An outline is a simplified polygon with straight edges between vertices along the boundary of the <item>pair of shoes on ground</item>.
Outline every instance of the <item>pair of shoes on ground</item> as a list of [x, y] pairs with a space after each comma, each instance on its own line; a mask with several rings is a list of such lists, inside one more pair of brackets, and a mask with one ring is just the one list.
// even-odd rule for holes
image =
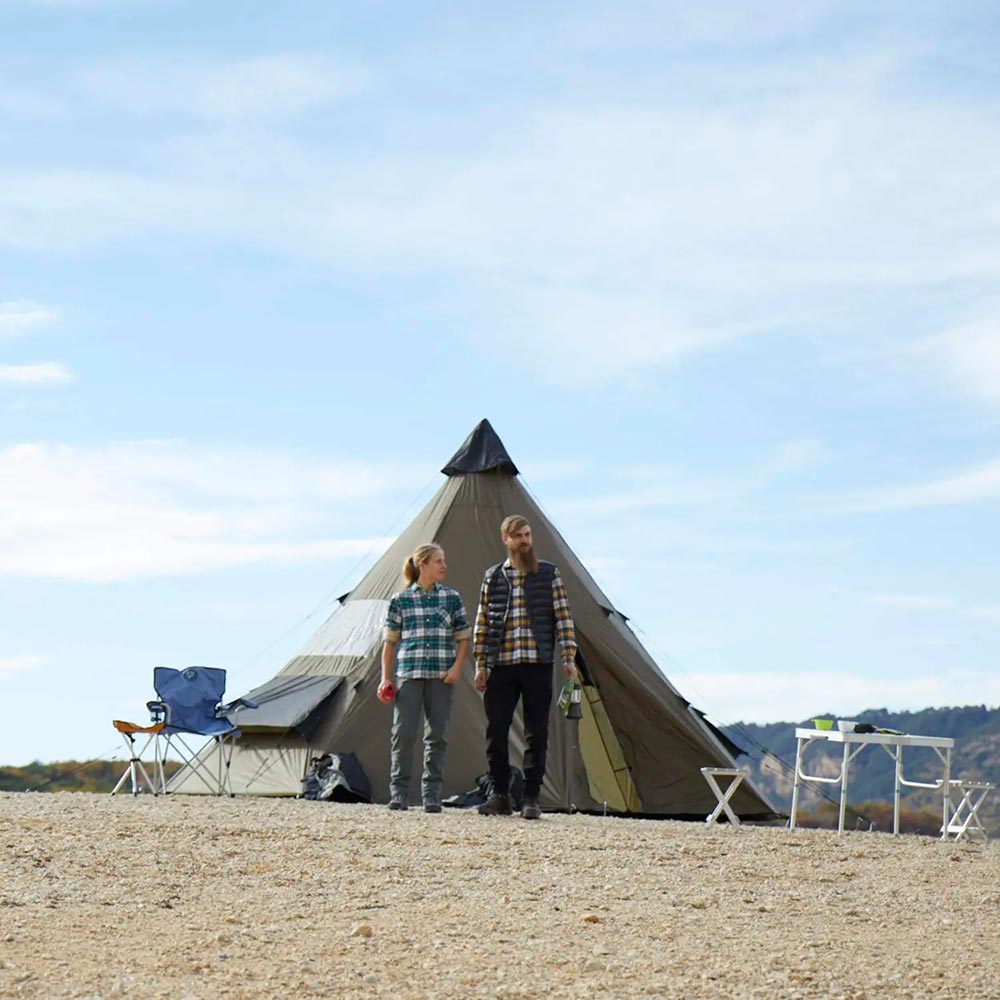
[[[478, 807], [478, 813], [482, 815], [511, 815], [512, 811], [509, 796], [493, 793], [486, 802]], [[539, 819], [541, 813], [538, 798], [525, 796], [522, 803], [521, 816], [525, 819]]]
[[[409, 807], [408, 802], [400, 797], [393, 796], [388, 805], [388, 809], [392, 811], [407, 811]], [[439, 800], [429, 799], [424, 802], [423, 808], [425, 813], [442, 813], [442, 805]]]

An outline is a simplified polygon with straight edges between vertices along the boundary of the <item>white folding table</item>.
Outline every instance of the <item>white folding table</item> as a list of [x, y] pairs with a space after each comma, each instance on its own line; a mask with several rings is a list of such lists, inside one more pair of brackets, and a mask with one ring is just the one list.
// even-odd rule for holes
[[[894, 788], [893, 835], [899, 835], [900, 792], [902, 787], [914, 787], [935, 789], [941, 794], [942, 828], [942, 840], [947, 838], [951, 812], [949, 799], [951, 752], [954, 747], [954, 740], [950, 738], [875, 733], [865, 734], [805, 728], [795, 728], [797, 742], [795, 772], [789, 828], [795, 829], [799, 794], [802, 781], [840, 786], [838, 836], [843, 834], [847, 800], [849, 767], [852, 760], [868, 746], [880, 746], [894, 761]], [[903, 750], [907, 747], [921, 747], [934, 749], [943, 769], [941, 779], [928, 782], [906, 780], [903, 771]], [[812, 745], [826, 742], [843, 745], [840, 773], [834, 776], [825, 776], [806, 773], [803, 769], [803, 756]]]

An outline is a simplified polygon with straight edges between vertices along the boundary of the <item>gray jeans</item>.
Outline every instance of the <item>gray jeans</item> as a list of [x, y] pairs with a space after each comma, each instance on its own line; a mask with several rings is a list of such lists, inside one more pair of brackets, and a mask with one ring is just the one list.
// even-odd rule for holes
[[423, 802], [440, 801], [448, 728], [455, 687], [437, 679], [404, 679], [400, 683], [395, 697], [391, 735], [391, 751], [390, 792], [393, 797], [408, 801], [409, 797], [413, 752], [422, 708], [425, 716], [422, 791]]

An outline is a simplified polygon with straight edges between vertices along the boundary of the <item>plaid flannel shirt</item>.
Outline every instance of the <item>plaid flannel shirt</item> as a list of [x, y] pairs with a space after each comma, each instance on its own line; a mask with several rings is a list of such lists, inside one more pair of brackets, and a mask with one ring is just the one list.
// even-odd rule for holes
[[[524, 585], [525, 573], [513, 567], [509, 558], [502, 564], [511, 588], [510, 607], [496, 661], [497, 666], [538, 661], [538, 651], [528, 612]], [[552, 581], [555, 639], [561, 647], [563, 663], [574, 661], [577, 647], [574, 626], [564, 585], [557, 568]], [[487, 571], [481, 590], [475, 629], [474, 656], [477, 665], [485, 667], [487, 655], [487, 610], [489, 585], [491, 573]]]
[[385, 618], [384, 637], [386, 642], [399, 645], [396, 668], [400, 679], [441, 679], [454, 664], [457, 642], [469, 639], [471, 630], [461, 596], [457, 591], [434, 583], [427, 591], [415, 583], [391, 597]]

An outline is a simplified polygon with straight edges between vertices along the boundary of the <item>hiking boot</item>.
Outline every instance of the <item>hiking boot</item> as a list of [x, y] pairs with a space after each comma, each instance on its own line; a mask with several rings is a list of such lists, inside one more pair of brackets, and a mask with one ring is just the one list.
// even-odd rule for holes
[[538, 798], [525, 796], [522, 803], [521, 816], [527, 820], [536, 820], [540, 818], [540, 808]]
[[429, 799], [424, 801], [423, 808], [425, 813], [442, 813], [442, 805], [440, 801], [435, 799]]
[[392, 811], [404, 811], [408, 810], [408, 803], [402, 798], [397, 796], [393, 796], [388, 805], [388, 809]]
[[478, 808], [479, 815], [511, 815], [511, 808], [508, 796], [493, 793], [485, 803], [481, 804]]

